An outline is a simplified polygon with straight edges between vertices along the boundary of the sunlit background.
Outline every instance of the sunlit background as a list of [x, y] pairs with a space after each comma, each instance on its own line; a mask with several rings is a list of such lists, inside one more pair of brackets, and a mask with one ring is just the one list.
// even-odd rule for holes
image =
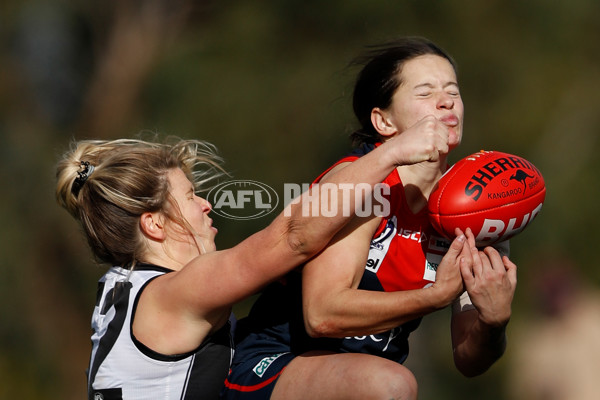
[[[54, 202], [54, 164], [71, 139], [131, 137], [144, 130], [211, 141], [218, 147], [233, 178], [258, 180], [281, 191], [285, 182], [305, 183], [350, 149], [347, 137], [355, 125], [349, 102], [356, 70], [347, 66], [366, 46], [402, 35], [425, 35], [451, 53], [459, 65], [459, 80], [466, 109], [465, 139], [452, 156], [453, 161], [480, 149], [497, 150], [520, 155], [534, 163], [544, 174], [548, 192], [542, 214], [512, 242], [512, 257], [519, 267], [519, 282], [509, 331], [509, 346], [505, 357], [483, 376], [471, 380], [460, 376], [452, 364], [448, 312], [441, 311], [427, 318], [413, 337], [408, 364], [420, 382], [420, 399], [584, 399], [580, 397], [550, 397], [566, 389], [570, 369], [564, 367], [565, 356], [598, 372], [598, 335], [587, 342], [591, 333], [600, 330], [598, 319], [583, 317], [587, 326], [568, 319], [586, 307], [572, 305], [581, 291], [594, 292], [600, 283], [598, 209], [600, 194], [599, 138], [600, 126], [600, 2], [593, 0], [548, 1], [544, 0], [453, 0], [273, 0], [269, 1], [115, 0], [4, 0], [0, 5], [0, 177], [3, 189], [0, 199], [0, 399], [81, 399], [85, 397], [85, 374], [90, 348], [90, 321], [97, 281], [104, 269], [94, 263], [76, 222]], [[219, 248], [231, 246], [268, 223], [273, 214], [257, 221], [233, 221], [217, 218]], [[600, 381], [577, 371], [581, 386], [598, 386]], [[251, 300], [235, 308], [242, 316]], [[593, 308], [594, 300], [584, 299], [583, 303]]]

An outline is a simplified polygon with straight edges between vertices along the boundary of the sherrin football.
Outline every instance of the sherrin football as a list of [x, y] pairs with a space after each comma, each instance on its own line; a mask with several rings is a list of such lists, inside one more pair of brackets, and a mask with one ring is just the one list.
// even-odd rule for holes
[[456, 162], [442, 177], [428, 199], [428, 210], [430, 222], [437, 232], [450, 239], [455, 237], [454, 231], [457, 226], [464, 231], [469, 226], [476, 237], [477, 246], [485, 246], [509, 239], [522, 231], [540, 213], [546, 194], [545, 183], [541, 173], [532, 163], [521, 157], [501, 152], [483, 150]]

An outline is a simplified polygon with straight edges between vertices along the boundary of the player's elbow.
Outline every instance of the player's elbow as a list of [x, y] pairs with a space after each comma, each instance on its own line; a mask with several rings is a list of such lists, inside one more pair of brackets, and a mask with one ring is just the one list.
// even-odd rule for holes
[[468, 378], [471, 378], [476, 377], [482, 374], [489, 369], [489, 366], [482, 368], [481, 366], [477, 366], [477, 367], [468, 363], [465, 363], [455, 362], [455, 365], [458, 371], [464, 376]]
[[328, 323], [320, 324], [315, 324], [305, 323], [305, 327], [308, 334], [311, 338], [334, 337], [336, 330], [332, 328]]
[[464, 376], [468, 378], [476, 377], [488, 371], [493, 364], [501, 357], [502, 353], [488, 354], [481, 354], [477, 357], [466, 358], [455, 355], [454, 358], [454, 363], [458, 371]]
[[334, 319], [315, 313], [305, 313], [305, 327], [306, 331], [310, 337], [314, 338], [331, 337], [344, 337], [341, 327], [336, 323]]
[[286, 231], [285, 233], [288, 247], [293, 254], [297, 256], [303, 261], [307, 260], [316, 254], [325, 246], [326, 242], [322, 237], [319, 241], [319, 236], [312, 234], [310, 227], [300, 221], [291, 219], [287, 224]]
[[314, 255], [317, 251], [311, 249], [311, 244], [306, 235], [301, 232], [288, 232], [286, 238], [288, 247], [293, 254], [298, 256], [304, 259], [308, 259], [310, 256]]
[[468, 363], [466, 363], [456, 362], [455, 360], [454, 364], [456, 368], [464, 377], [469, 378], [473, 378], [480, 375], [484, 373], [487, 369], [483, 370], [478, 369]]

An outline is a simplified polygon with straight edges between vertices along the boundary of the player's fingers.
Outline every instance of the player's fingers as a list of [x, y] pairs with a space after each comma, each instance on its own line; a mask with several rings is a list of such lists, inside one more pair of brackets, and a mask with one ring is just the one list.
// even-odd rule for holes
[[472, 266], [473, 268], [473, 260], [471, 257], [467, 258], [462, 256], [459, 265], [461, 276], [463, 280], [465, 288], [469, 288], [473, 286], [475, 277], [474, 276]]
[[[489, 253], [484, 250], [483, 251], [479, 251], [481, 262], [481, 267], [482, 265], [481, 272], [483, 274], [487, 272], [485, 271], [490, 271], [495, 269], [494, 266], [495, 264], [497, 272], [498, 270], [497, 259], [496, 259], [492, 257], [491, 259]], [[506, 273], [503, 267], [502, 266], [502, 273]]]
[[425, 116], [414, 125], [421, 124], [432, 124], [439, 120], [432, 114], [430, 114]]
[[460, 255], [459, 264], [461, 275], [467, 286], [471, 283], [474, 277], [473, 270], [473, 266], [474, 262], [473, 255], [471, 251], [471, 247], [465, 242], [462, 250]]
[[513, 287], [516, 286], [517, 282], [517, 267], [507, 256], [503, 256], [502, 259], [504, 266], [505, 266], [507, 275]]
[[453, 259], [457, 259], [460, 253], [462, 252], [465, 241], [466, 243], [466, 238], [464, 234], [460, 234], [453, 240], [450, 246], [448, 251], [444, 257], [450, 257]]
[[438, 153], [442, 155], [445, 155], [449, 153], [449, 146], [447, 142], [442, 142], [438, 147]]
[[475, 242], [475, 238], [471, 229], [468, 226], [465, 231], [465, 236], [467, 240], [465, 246], [467, 248], [470, 255], [471, 262], [471, 269], [474, 276], [482, 274], [482, 267], [481, 258]]
[[479, 277], [482, 276], [484, 268], [484, 257], [487, 261], [487, 258], [484, 253], [480, 251], [475, 247], [470, 247], [471, 253], [473, 257], [473, 273], [475, 277]]
[[484, 253], [486, 254], [489, 261], [489, 264], [490, 268], [504, 271], [505, 267], [500, 254], [496, 249], [490, 246], [489, 246], [484, 249]]
[[466, 237], [464, 232], [458, 227], [455, 228], [455, 237], [465, 236], [465, 241], [463, 242], [463, 246], [459, 256], [460, 257], [459, 262], [459, 267], [461, 270], [461, 274], [466, 273], [470, 274], [472, 277], [472, 271], [473, 259], [468, 242], [468, 238]]
[[470, 227], [467, 227], [465, 231], [465, 235], [467, 238], [468, 243], [470, 247], [476, 247], [476, 244], [475, 237]]
[[449, 131], [447, 127], [442, 123], [440, 121], [436, 121], [435, 131], [436, 141], [436, 146], [438, 153], [443, 155], [448, 154], [449, 150]]

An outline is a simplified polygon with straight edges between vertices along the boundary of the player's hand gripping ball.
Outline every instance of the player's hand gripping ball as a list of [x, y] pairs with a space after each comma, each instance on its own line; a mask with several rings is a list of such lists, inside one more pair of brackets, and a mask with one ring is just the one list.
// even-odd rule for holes
[[464, 231], [469, 226], [473, 232], [478, 246], [486, 246], [508, 239], [522, 231], [540, 212], [545, 198], [546, 190], [544, 180], [539, 170], [530, 162], [521, 157], [501, 152], [483, 150], [459, 161], [444, 174], [431, 194], [428, 203], [429, 218], [434, 229], [439, 233], [450, 239], [454, 238], [454, 231], [457, 226]]

